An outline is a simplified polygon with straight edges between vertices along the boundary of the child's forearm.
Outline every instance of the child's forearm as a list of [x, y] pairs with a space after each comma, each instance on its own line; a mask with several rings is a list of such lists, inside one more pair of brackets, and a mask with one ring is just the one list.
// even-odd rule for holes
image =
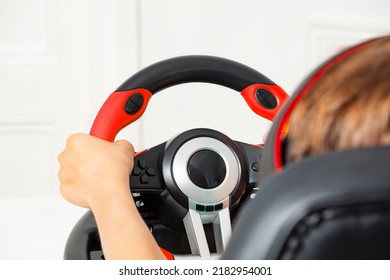
[[148, 228], [139, 214], [130, 193], [116, 197], [104, 197], [91, 199], [90, 205], [95, 217], [98, 226], [101, 242], [106, 259], [165, 259], [163, 254]]

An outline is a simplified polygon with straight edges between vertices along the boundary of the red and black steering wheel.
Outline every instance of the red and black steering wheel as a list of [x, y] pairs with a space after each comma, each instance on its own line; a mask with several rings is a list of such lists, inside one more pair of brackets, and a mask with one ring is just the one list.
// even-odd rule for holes
[[[207, 259], [217, 257], [223, 252], [231, 234], [231, 222], [241, 205], [255, 190], [262, 147], [232, 140], [220, 132], [208, 129], [192, 129], [181, 134], [168, 141], [137, 154], [134, 161], [134, 168], [130, 177], [131, 191], [138, 209], [166, 256], [172, 260], [186, 257]], [[221, 85], [240, 92], [251, 109], [260, 116], [272, 120], [288, 97], [285, 91], [264, 75], [242, 64], [222, 58], [210, 56], [184, 56], [170, 59], [154, 64], [138, 72], [127, 80], [109, 97], [100, 110], [89, 134], [113, 142], [119, 131], [142, 116], [152, 96], [163, 89], [183, 83], [202, 82]], [[64, 255], [65, 259], [103, 259], [96, 223], [90, 210], [78, 222], [69, 236]]]

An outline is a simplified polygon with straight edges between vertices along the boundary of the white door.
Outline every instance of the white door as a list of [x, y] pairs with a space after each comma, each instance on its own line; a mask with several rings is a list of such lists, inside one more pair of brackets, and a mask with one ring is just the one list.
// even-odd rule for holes
[[[122, 77], [118, 74], [122, 69], [128, 73], [135, 71], [137, 64], [130, 61], [135, 55], [135, 41], [128, 38], [137, 38], [134, 34], [136, 26], [136, 1], [38, 0], [0, 0], [0, 185], [0, 259], [61, 259], [66, 239], [73, 225], [85, 210], [69, 204], [59, 196], [58, 169], [57, 156], [64, 147], [67, 136], [72, 133], [81, 132], [88, 133], [94, 117], [99, 107], [110, 92], [114, 90]], [[120, 57], [121, 48], [126, 48], [126, 54]], [[129, 59], [124, 67], [117, 62]], [[119, 33], [127, 35], [120, 38]]]

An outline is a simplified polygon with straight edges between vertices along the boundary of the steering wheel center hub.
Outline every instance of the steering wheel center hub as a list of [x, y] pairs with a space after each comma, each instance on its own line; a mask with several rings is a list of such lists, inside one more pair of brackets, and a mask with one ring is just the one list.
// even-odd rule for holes
[[168, 142], [164, 153], [163, 164], [163, 175], [165, 183], [169, 192], [175, 200], [186, 209], [192, 209], [202, 211], [203, 208], [207, 209], [206, 213], [217, 211], [223, 208], [230, 207], [236, 203], [239, 199], [246, 187], [245, 177], [240, 174], [247, 174], [245, 160], [242, 153], [236, 143], [226, 136], [216, 131], [209, 129], [193, 129], [177, 136]]
[[217, 153], [211, 150], [206, 149], [204, 150], [200, 150], [193, 154], [189, 160], [187, 168], [188, 174], [192, 182], [196, 185], [203, 189], [212, 189], [220, 185], [224, 180], [226, 176], [226, 165], [222, 157]]

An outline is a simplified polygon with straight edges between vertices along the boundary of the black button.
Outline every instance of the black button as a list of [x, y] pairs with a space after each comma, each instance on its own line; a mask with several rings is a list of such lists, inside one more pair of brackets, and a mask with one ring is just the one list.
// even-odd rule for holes
[[206, 207], [206, 212], [213, 212], [214, 210], [214, 206], [213, 205], [209, 206], [211, 205], [207, 206]]
[[145, 169], [147, 166], [147, 161], [142, 159], [140, 160], [138, 160], [138, 165], [141, 169]]
[[155, 177], [155, 172], [154, 168], [150, 168], [152, 167], [149, 168], [146, 170], [146, 174], [153, 177], [154, 175]]
[[215, 205], [215, 211], [221, 210], [223, 208], [223, 204], [222, 203], [218, 203], [220, 204]]
[[202, 205], [197, 204], [196, 207], [196, 211], [203, 211], [201, 212], [205, 211], [205, 207], [206, 206]]
[[275, 109], [277, 106], [277, 101], [274, 95], [266, 89], [261, 88], [256, 91], [256, 98], [257, 100], [264, 108], [269, 109]]
[[147, 184], [151, 181], [150, 180], [149, 176], [145, 175], [142, 175], [140, 179], [141, 183], [143, 184]]
[[254, 162], [252, 165], [252, 170], [256, 172], [260, 171], [259, 170], [259, 162]]
[[134, 103], [129, 99], [126, 103], [125, 108], [126, 113], [132, 115], [136, 114], [139, 110], [140, 108]]
[[140, 168], [136, 167], [134, 167], [133, 172], [132, 171], [133, 175], [138, 176], [140, 175], [142, 171], [141, 170]]
[[142, 107], [144, 102], [144, 99], [141, 93], [135, 93], [126, 101], [125, 108], [126, 113], [132, 115], [136, 114]]

